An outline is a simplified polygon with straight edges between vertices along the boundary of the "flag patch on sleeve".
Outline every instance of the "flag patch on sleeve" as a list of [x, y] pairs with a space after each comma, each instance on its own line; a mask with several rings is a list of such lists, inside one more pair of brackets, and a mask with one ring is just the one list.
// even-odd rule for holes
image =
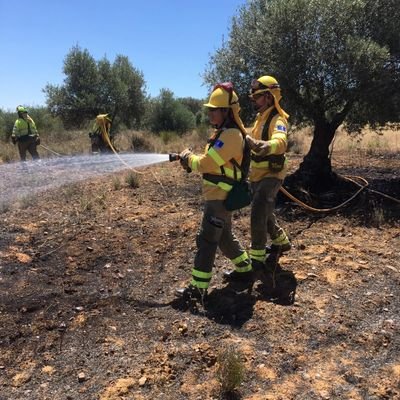
[[215, 142], [214, 147], [218, 148], [222, 148], [224, 144], [221, 140], [220, 141], [219, 139]]
[[281, 125], [277, 125], [276, 129], [279, 131], [286, 132], [286, 130], [287, 130], [285, 126]]

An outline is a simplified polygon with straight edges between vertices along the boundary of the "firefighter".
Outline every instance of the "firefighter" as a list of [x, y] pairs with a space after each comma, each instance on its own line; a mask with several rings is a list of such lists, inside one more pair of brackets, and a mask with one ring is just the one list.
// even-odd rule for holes
[[204, 298], [210, 283], [217, 247], [234, 264], [236, 269], [241, 271], [250, 280], [246, 284], [251, 282], [251, 263], [248, 255], [232, 232], [232, 212], [225, 208], [224, 203], [235, 179], [240, 181], [241, 171], [234, 165], [240, 165], [242, 161], [244, 143], [246, 132], [239, 115], [239, 106], [238, 99], [231, 82], [215, 85], [208, 103], [203, 105], [208, 109], [209, 120], [215, 129], [213, 134], [208, 141], [204, 154], [199, 155], [193, 154], [188, 148], [180, 154], [180, 160], [182, 167], [202, 174], [203, 180], [202, 186], [205, 203], [201, 225], [196, 238], [197, 248], [192, 271], [192, 280], [186, 288], [177, 289], [176, 294], [188, 298]]
[[36, 160], [40, 158], [37, 151], [37, 147], [40, 143], [40, 139], [35, 123], [32, 118], [28, 114], [28, 110], [22, 106], [18, 106], [16, 109], [18, 117], [14, 124], [12, 133], [11, 138], [13, 144], [17, 144], [20, 157], [21, 161], [24, 162], [26, 161], [26, 154], [28, 150], [33, 160]]
[[[281, 253], [289, 251], [291, 247], [290, 241], [283, 228], [278, 225], [274, 212], [277, 195], [287, 171], [287, 163], [284, 155], [287, 147], [288, 114], [280, 107], [281, 91], [279, 84], [273, 76], [263, 76], [251, 82], [250, 98], [257, 113], [256, 119], [250, 135], [246, 137], [251, 149], [251, 166], [249, 178], [251, 183], [253, 198], [251, 208], [251, 248], [249, 252], [253, 269], [263, 271], [276, 266]], [[225, 274], [225, 278], [229, 280], [241, 280], [241, 269], [236, 270]], [[266, 248], [267, 234], [271, 240], [271, 245]]]
[[[285, 156], [287, 145], [288, 114], [280, 107], [281, 93], [280, 85], [273, 76], [263, 76], [251, 82], [250, 97], [257, 114], [253, 129], [247, 139], [252, 150], [252, 155], [250, 179], [252, 185], [253, 199], [251, 213], [251, 246], [250, 253], [253, 267], [263, 269], [269, 261], [275, 262], [281, 253], [289, 251], [291, 247], [291, 243], [284, 229], [279, 226], [274, 213], [276, 198], [287, 172], [287, 162]], [[271, 245], [266, 249], [267, 233], [271, 240]], [[270, 254], [266, 255], [267, 249]]]
[[111, 131], [112, 119], [109, 114], [99, 114], [95, 119], [92, 129], [92, 132], [88, 133], [91, 140], [91, 149], [92, 153], [107, 153], [112, 151], [110, 144], [113, 146], [113, 139], [111, 135]]

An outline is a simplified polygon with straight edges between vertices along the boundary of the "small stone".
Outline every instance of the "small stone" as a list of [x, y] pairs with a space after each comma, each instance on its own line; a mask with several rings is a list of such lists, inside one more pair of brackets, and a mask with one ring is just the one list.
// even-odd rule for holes
[[139, 380], [139, 386], [144, 386], [146, 384], [147, 378], [144, 376], [142, 376]]
[[85, 373], [81, 372], [78, 374], [78, 382], [84, 382], [86, 380], [86, 376]]

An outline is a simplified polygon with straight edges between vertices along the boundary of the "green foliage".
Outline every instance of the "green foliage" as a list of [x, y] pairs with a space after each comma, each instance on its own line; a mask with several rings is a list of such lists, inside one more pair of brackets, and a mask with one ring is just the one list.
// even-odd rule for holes
[[206, 82], [211, 85], [218, 81], [231, 80], [240, 94], [244, 120], [249, 121], [251, 117], [250, 105], [246, 95], [252, 79], [265, 74], [276, 76], [283, 89], [283, 106], [291, 115], [291, 120], [297, 123], [305, 121], [320, 122], [330, 125], [335, 129], [345, 120], [354, 129], [363, 125], [399, 120], [400, 58], [398, 31], [398, 22], [400, 18], [400, 8], [395, 0], [382, 0], [378, 2], [370, 0], [349, 1], [345, 0], [250, 0], [233, 19], [229, 38], [211, 58], [209, 67], [204, 76]]
[[[35, 123], [41, 136], [44, 132], [48, 135], [59, 132], [63, 131], [63, 125], [61, 120], [57, 117], [53, 117], [49, 111], [46, 107], [34, 107], [26, 106], [29, 112], [29, 114], [35, 122]], [[12, 133], [12, 131], [15, 121], [18, 117], [17, 112], [5, 112], [0, 110], [0, 139], [5, 142], [9, 141]]]
[[154, 132], [158, 133], [163, 131], [176, 132], [180, 135], [194, 128], [195, 126], [195, 116], [183, 103], [176, 99], [171, 91], [167, 89], [162, 89], [159, 96], [149, 102], [147, 118], [148, 127]]
[[0, 111], [0, 140], [4, 142], [8, 142], [10, 139], [15, 121], [17, 118], [17, 113], [5, 112], [1, 110]]
[[143, 74], [132, 66], [127, 57], [118, 55], [112, 65], [106, 58], [96, 61], [86, 49], [82, 50], [79, 46], [74, 46], [65, 58], [63, 71], [65, 75], [64, 84], [59, 86], [48, 84], [44, 89], [47, 99], [47, 104], [53, 115], [59, 116], [67, 128], [78, 128], [83, 126], [88, 120], [93, 119], [98, 113], [110, 113], [114, 118], [114, 124], [122, 123], [129, 128], [140, 125], [145, 105], [144, 81]]
[[202, 112], [204, 108], [203, 103], [204, 105], [205, 101], [197, 99], [190, 97], [186, 97], [184, 98], [178, 98], [177, 100], [193, 113], [196, 117], [196, 127], [197, 125], [197, 114]]

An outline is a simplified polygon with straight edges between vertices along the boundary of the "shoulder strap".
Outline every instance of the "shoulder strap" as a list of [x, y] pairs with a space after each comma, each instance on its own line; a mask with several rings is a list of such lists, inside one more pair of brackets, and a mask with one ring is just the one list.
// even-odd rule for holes
[[234, 180], [237, 181], [237, 176], [236, 167], [242, 174], [242, 178], [243, 176], [243, 172], [240, 165], [239, 164], [236, 160], [236, 159], [233, 158], [229, 160], [233, 165], [234, 167]]
[[263, 141], [267, 141], [268, 139], [268, 133], [270, 124], [274, 116], [278, 114], [278, 110], [277, 112], [276, 108], [273, 108], [270, 113], [264, 125], [261, 138]]
[[223, 129], [219, 129], [216, 133], [214, 137], [210, 138], [208, 141], [208, 150], [211, 146], [212, 148], [216, 142], [219, 138], [223, 131]]

